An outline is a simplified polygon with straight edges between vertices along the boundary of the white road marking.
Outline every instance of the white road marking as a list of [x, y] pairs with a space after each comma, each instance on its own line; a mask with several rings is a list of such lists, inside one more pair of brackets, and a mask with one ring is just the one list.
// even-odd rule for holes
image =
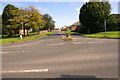
[[60, 43], [56, 44], [49, 44], [45, 46], [55, 46], [60, 45], [64, 45], [64, 43]]
[[102, 43], [100, 42], [87, 42], [90, 43]]
[[26, 70], [16, 70], [4, 71], [1, 73], [19, 73], [32, 72], [48, 72], [48, 69], [30, 69]]
[[84, 44], [86, 42], [71, 42], [74, 44]]
[[9, 53], [7, 52], [0, 52], [1, 53]]
[[102, 43], [100, 42], [71, 42], [74, 44], [82, 44], [89, 43], [87, 44], [98, 43]]
[[11, 51], [9, 52], [0, 52], [1, 53], [3, 54], [8, 53], [15, 53], [22, 52], [26, 52], [24, 51]]
[[[38, 44], [38, 42], [32, 42], [32, 43], [20, 44], [20, 45], [8, 46], [2, 48], [8, 48], [13, 47], [11, 48], [16, 47], [20, 47], [29, 45], [34, 44]], [[41, 40], [39, 43], [43, 42], [44, 41], [46, 40]]]
[[101, 57], [98, 56], [95, 58], [99, 59]]

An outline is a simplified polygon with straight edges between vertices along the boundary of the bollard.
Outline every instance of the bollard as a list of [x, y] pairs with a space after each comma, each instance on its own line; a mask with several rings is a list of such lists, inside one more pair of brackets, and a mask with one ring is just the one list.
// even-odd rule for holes
[[22, 40], [22, 35], [20, 35], [20, 39]]

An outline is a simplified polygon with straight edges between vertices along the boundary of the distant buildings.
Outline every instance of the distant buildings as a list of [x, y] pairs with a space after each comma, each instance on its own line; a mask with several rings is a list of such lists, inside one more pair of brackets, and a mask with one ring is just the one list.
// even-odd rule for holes
[[111, 14], [115, 16], [117, 20], [120, 20], [120, 14]]
[[78, 21], [74, 23], [70, 26], [70, 30], [76, 30], [76, 28], [80, 25], [82, 24]]
[[[30, 27], [30, 30], [25, 29], [25, 34], [30, 33], [33, 31]], [[24, 34], [24, 30], [22, 29], [20, 29], [19, 32], [19, 34]]]
[[63, 29], [60, 30], [64, 31], [69, 30], [73, 30], [73, 31], [77, 29], [77, 27], [78, 27], [82, 24], [78, 21], [69, 26], [65, 26], [61, 28]]
[[65, 26], [67, 25], [63, 26], [61, 30], [64, 31], [69, 30], [69, 26]]

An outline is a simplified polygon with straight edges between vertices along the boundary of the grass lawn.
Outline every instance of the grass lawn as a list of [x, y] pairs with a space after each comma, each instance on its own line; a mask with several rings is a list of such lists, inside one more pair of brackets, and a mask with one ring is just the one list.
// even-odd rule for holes
[[48, 35], [53, 34], [53, 32], [49, 32], [43, 35], [36, 35], [35, 33], [31, 33], [29, 36], [23, 37], [22, 41], [20, 38], [21, 37], [16, 37], [8, 38], [4, 38], [0, 39], [0, 44], [5, 43], [13, 43], [23, 41], [25, 41], [37, 39]]
[[107, 31], [109, 32], [104, 33], [106, 32], [102, 32], [93, 34], [87, 34], [81, 36], [88, 37], [101, 38], [118, 38], [116, 39], [120, 38], [120, 31]]

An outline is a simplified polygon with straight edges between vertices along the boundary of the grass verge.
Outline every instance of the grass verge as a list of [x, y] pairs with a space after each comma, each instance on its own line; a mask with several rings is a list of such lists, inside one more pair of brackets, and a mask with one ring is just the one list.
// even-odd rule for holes
[[100, 38], [108, 38], [119, 39], [120, 37], [120, 31], [110, 31], [106, 32], [102, 32], [93, 34], [87, 34], [81, 36], [87, 37]]
[[4, 38], [0, 39], [0, 44], [8, 43], [12, 43], [24, 41], [32, 40], [40, 38], [48, 35], [53, 34], [53, 32], [49, 32], [43, 35], [32, 35], [32, 34], [28, 36], [24, 37], [23, 38], [21, 41], [20, 37], [7, 38]]

